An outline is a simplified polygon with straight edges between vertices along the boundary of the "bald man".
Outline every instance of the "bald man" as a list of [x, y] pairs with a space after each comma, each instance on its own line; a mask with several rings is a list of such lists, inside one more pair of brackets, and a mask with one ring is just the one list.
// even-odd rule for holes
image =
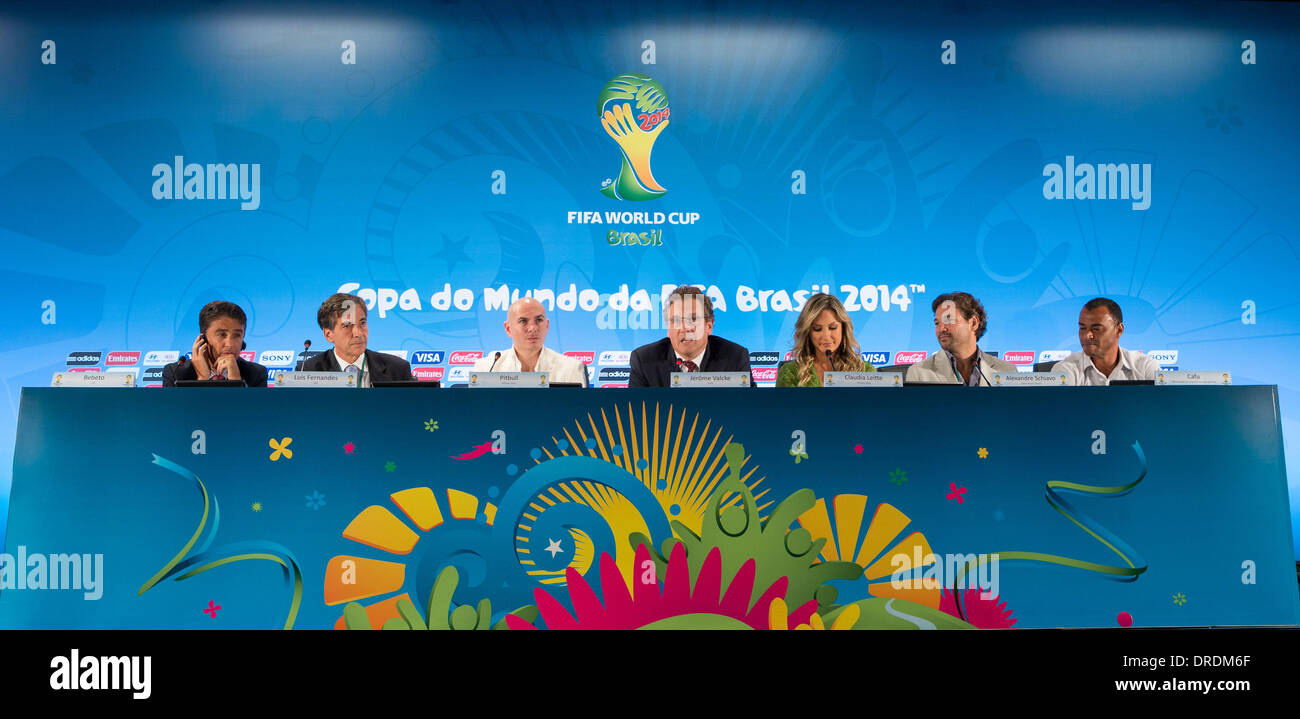
[[508, 350], [487, 354], [475, 363], [473, 370], [478, 372], [493, 371], [516, 372], [548, 372], [550, 383], [575, 383], [588, 386], [588, 376], [584, 365], [578, 360], [559, 353], [543, 346], [550, 326], [543, 304], [532, 298], [525, 297], [518, 300], [510, 306], [504, 328], [514, 345]]

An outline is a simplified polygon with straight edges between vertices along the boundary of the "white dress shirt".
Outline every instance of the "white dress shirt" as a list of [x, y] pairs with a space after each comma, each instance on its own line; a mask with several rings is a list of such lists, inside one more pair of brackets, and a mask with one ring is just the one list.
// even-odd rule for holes
[[336, 350], [332, 350], [341, 371], [347, 372], [349, 366], [356, 367], [359, 373], [358, 387], [372, 387], [369, 369], [364, 366], [366, 357], [364, 350], [358, 357], [355, 362], [349, 363], [343, 360]]
[[1159, 367], [1155, 361], [1140, 352], [1119, 348], [1118, 363], [1108, 376], [1104, 375], [1093, 363], [1091, 358], [1081, 351], [1074, 353], [1054, 366], [1053, 371], [1065, 372], [1067, 384], [1075, 386], [1108, 386], [1112, 380], [1153, 380]]
[[[696, 371], [704, 371], [704, 360], [707, 353], [707, 343], [705, 347], [696, 358], [688, 358], [674, 351], [675, 356], [680, 362], [693, 361], [697, 367]], [[678, 367], [673, 371], [685, 371], [684, 368]]]
[[[547, 372], [549, 383], [578, 383], [585, 387], [589, 384], [586, 368], [580, 360], [559, 353], [543, 346], [534, 371]], [[502, 352], [499, 360], [495, 359], [495, 353], [487, 354], [475, 362], [472, 371], [481, 372], [491, 371], [498, 372], [517, 372], [522, 371], [521, 363], [513, 347]]]

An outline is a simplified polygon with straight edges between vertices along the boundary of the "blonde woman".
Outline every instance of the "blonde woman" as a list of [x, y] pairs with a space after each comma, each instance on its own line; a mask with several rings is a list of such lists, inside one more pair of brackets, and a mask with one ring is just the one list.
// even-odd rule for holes
[[821, 387], [823, 373], [829, 371], [876, 371], [873, 366], [863, 361], [853, 334], [851, 320], [840, 301], [830, 294], [818, 293], [808, 299], [797, 320], [794, 336], [794, 358], [780, 367], [776, 383], [776, 387]]

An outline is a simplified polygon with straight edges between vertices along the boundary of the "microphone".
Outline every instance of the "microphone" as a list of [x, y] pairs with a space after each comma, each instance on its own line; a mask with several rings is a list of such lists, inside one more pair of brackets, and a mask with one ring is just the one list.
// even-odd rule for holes
[[492, 364], [489, 369], [489, 372], [493, 371], [502, 354], [500, 351], [495, 352], [494, 360]]
[[985, 386], [992, 386], [990, 381], [987, 376], [984, 372], [982, 363], [980, 363], [979, 368], [980, 375], [984, 381]]
[[294, 371], [301, 371], [301, 367], [304, 365], [307, 358], [306, 353], [311, 345], [311, 341], [312, 340], [308, 339], [304, 341], [303, 357], [300, 361]]
[[825, 350], [825, 355], [833, 370], [833, 359], [832, 361], [833, 353], [831, 349]]

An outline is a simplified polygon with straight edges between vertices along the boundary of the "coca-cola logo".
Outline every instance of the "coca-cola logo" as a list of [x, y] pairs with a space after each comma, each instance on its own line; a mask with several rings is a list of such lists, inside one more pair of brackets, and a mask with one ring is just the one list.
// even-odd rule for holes
[[895, 363], [901, 365], [914, 364], [925, 360], [927, 355], [926, 351], [900, 351], [895, 354]]
[[759, 382], [775, 382], [779, 370], [775, 367], [767, 367], [765, 368], [752, 368], [751, 371], [754, 381]]
[[482, 358], [483, 353], [480, 351], [453, 351], [450, 356], [449, 363], [453, 365], [473, 365], [478, 359]]

